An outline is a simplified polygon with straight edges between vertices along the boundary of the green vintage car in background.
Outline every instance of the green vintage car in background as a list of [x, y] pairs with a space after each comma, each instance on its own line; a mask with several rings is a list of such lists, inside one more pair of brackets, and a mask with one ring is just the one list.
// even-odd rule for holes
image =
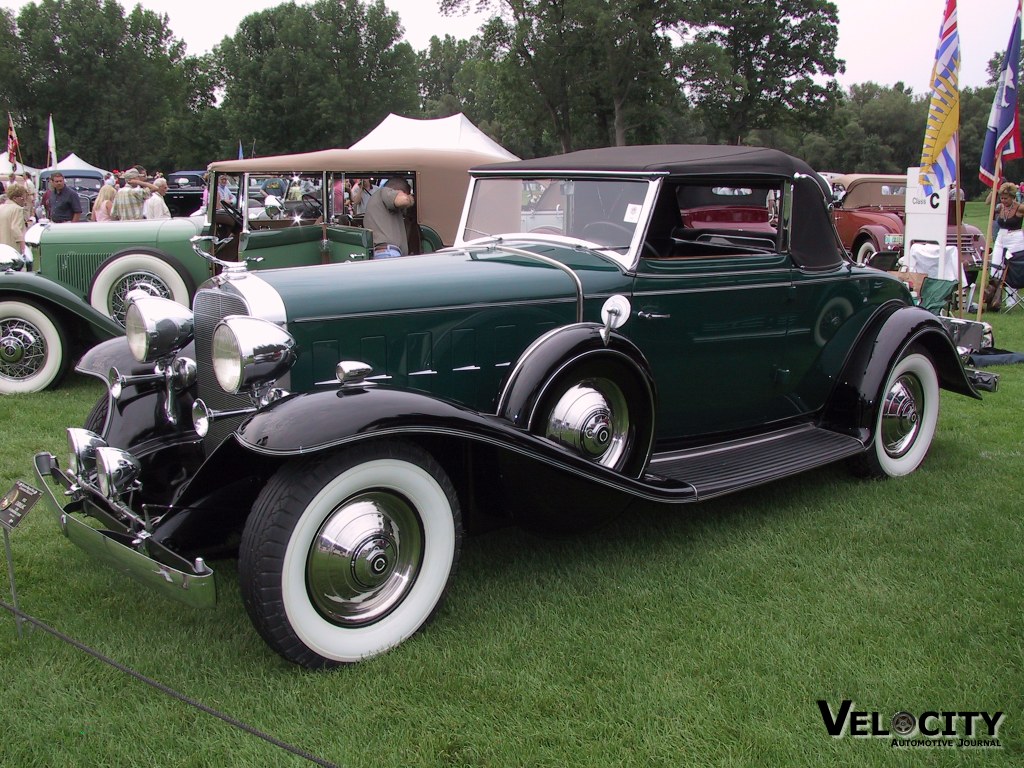
[[357, 661], [401, 644], [434, 616], [455, 574], [465, 532], [511, 523], [560, 532], [601, 522], [636, 498], [673, 504], [700, 502], [845, 459], [860, 474], [900, 477], [924, 462], [937, 426], [940, 388], [978, 398], [950, 337], [934, 315], [914, 305], [907, 287], [892, 275], [851, 262], [830, 220], [828, 188], [805, 163], [776, 151], [749, 147], [643, 146], [602, 149], [475, 168], [454, 247], [406, 258], [253, 272], [241, 265], [209, 280], [197, 291], [191, 310], [162, 298], [135, 298], [127, 311], [127, 336], [98, 345], [79, 368], [110, 383], [83, 428], [69, 428], [67, 464], [44, 452], [34, 462], [63, 530], [73, 542], [170, 596], [206, 607], [216, 599], [211, 558], [237, 556], [242, 599], [258, 632], [282, 657], [312, 668]]
[[[347, 215], [339, 192], [347, 177], [382, 179], [399, 174], [409, 179], [417, 195], [417, 205], [407, 213], [410, 248], [417, 253], [452, 245], [471, 166], [495, 160], [491, 155], [464, 150], [412, 150], [335, 150], [213, 163], [209, 168], [212, 191], [221, 175], [228, 175], [241, 196], [232, 204], [225, 204], [213, 195], [206, 208], [195, 215], [159, 221], [89, 222], [35, 225], [25, 236], [33, 261], [31, 271], [14, 271], [19, 262], [0, 266], [0, 393], [34, 392], [57, 384], [71, 362], [95, 343], [122, 334], [127, 293], [138, 290], [189, 305], [199, 285], [229, 264], [246, 259], [253, 270], [357, 261], [372, 256], [372, 237], [358, 218]], [[265, 206], [260, 184], [274, 177], [300, 191], [271, 209]], [[194, 248], [192, 237], [214, 237], [218, 243], [212, 260]]]

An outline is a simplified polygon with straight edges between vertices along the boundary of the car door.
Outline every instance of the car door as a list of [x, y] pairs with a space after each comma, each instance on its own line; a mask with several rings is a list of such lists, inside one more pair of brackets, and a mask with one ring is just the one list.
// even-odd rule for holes
[[790, 264], [785, 254], [747, 254], [696, 258], [641, 259], [635, 278], [633, 292], [634, 318], [621, 329], [643, 350], [653, 369], [658, 393], [657, 440], [664, 441], [743, 429], [794, 415], [794, 410], [787, 396], [791, 383], [787, 374], [787, 306], [790, 295]]

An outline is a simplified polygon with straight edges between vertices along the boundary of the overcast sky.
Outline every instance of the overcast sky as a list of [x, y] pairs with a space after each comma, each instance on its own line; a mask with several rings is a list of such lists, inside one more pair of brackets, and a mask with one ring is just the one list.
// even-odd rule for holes
[[[889, 86], [900, 80], [920, 94], [926, 92], [946, 0], [833, 0], [839, 8], [840, 33], [837, 55], [846, 61], [847, 72], [838, 79], [843, 86], [871, 81]], [[252, 12], [280, 5], [279, 0], [140, 0], [144, 7], [168, 16], [171, 32], [186, 43], [191, 54], [206, 53], [225, 36], [234, 34], [241, 19]], [[958, 17], [962, 57], [961, 84], [978, 88], [985, 84], [985, 67], [992, 54], [1006, 50], [1012, 21], [1017, 5], [1016, 0], [959, 0]], [[438, 13], [439, 0], [385, 0], [385, 4], [400, 15], [407, 40], [418, 51], [426, 48], [432, 35], [467, 38], [476, 32], [486, 16], [444, 17]], [[29, 0], [0, 0], [0, 7], [17, 10]], [[130, 0], [118, 0], [127, 8], [136, 5]]]

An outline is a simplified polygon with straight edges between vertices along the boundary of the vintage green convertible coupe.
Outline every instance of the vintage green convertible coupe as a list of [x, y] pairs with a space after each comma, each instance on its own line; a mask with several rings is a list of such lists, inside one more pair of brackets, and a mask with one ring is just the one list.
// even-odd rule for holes
[[904, 476], [922, 464], [936, 430], [940, 388], [978, 398], [950, 338], [933, 315], [913, 305], [908, 289], [891, 275], [850, 262], [830, 220], [827, 188], [805, 163], [776, 151], [748, 147], [650, 146], [601, 149], [475, 168], [454, 247], [408, 258], [249, 272], [242, 263], [203, 284], [191, 309], [161, 298], [138, 298], [126, 312], [127, 337], [100, 344], [79, 365], [110, 384], [83, 428], [68, 429], [68, 463], [42, 452], [34, 460], [66, 535], [79, 546], [174, 597], [205, 607], [216, 599], [210, 558], [236, 556], [244, 603], [261, 637], [286, 659], [311, 668], [351, 662], [386, 651], [413, 635], [434, 615], [456, 571], [464, 531], [506, 523], [560, 530], [595, 524], [635, 497], [669, 503], [698, 502], [843, 459], [865, 475]]
[[[471, 166], [494, 160], [492, 155], [458, 150], [326, 150], [318, 152], [219, 162], [210, 165], [211, 191], [217, 188], [219, 176], [228, 175], [242, 195], [234, 204], [212, 198], [200, 214], [160, 221], [92, 222], [37, 225], [25, 235], [33, 256], [33, 271], [19, 273], [0, 264], [0, 394], [38, 391], [59, 383], [70, 362], [95, 343], [122, 334], [127, 293], [135, 289], [190, 305], [197, 286], [223, 268], [219, 263], [248, 259], [251, 268], [260, 269], [355, 261], [368, 258], [372, 252], [372, 236], [343, 207], [343, 186], [347, 177], [380, 179], [398, 174], [409, 179], [417, 195], [417, 205], [407, 214], [410, 247], [417, 253], [452, 245]], [[264, 206], [260, 185], [269, 179], [280, 179], [294, 191], [273, 208]], [[197, 251], [190, 240], [197, 235], [213, 237], [220, 243], [212, 259]]]

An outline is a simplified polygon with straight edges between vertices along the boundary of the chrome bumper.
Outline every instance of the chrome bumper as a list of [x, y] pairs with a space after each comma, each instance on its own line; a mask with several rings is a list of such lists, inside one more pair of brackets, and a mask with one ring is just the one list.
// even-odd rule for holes
[[[58, 467], [55, 457], [47, 452], [40, 452], [34, 458], [35, 470], [63, 532], [74, 544], [99, 560], [167, 596], [197, 608], [210, 608], [216, 603], [216, 590], [214, 572], [200, 560], [191, 563], [152, 539], [128, 532], [95, 528], [74, 516], [83, 510], [88, 491], [78, 488], [73, 480]], [[102, 520], [113, 527], [118, 527], [115, 520]]]

